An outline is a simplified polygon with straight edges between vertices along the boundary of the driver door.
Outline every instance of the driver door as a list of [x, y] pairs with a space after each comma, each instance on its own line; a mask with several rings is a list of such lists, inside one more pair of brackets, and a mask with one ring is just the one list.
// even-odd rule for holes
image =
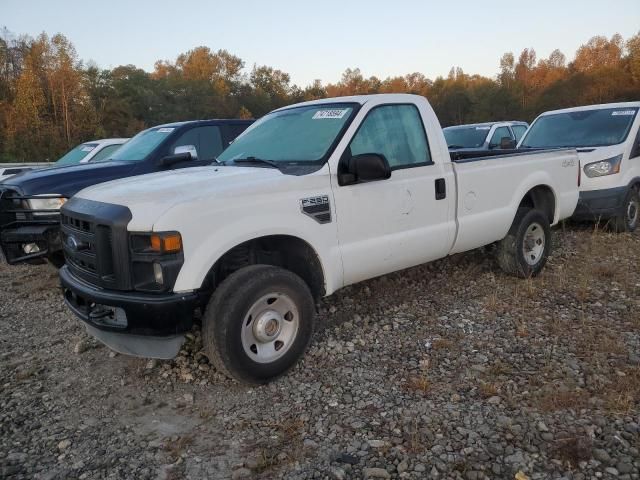
[[373, 107], [367, 114], [343, 155], [341, 161], [347, 161], [349, 155], [372, 153], [383, 155], [388, 160], [392, 177], [380, 180], [334, 187], [339, 241], [342, 253], [345, 285], [447, 256], [455, 227], [453, 216], [455, 190], [453, 172], [432, 161], [428, 141], [419, 111], [413, 104], [387, 104]]

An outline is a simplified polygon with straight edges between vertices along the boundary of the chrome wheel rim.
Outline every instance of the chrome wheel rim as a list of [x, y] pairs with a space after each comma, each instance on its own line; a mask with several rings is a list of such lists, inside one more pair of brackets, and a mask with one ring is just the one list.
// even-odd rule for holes
[[299, 312], [294, 302], [288, 295], [281, 293], [270, 293], [257, 300], [249, 309], [243, 320], [241, 338], [244, 351], [252, 360], [258, 363], [270, 363], [282, 357], [291, 347], [295, 340], [299, 327]]
[[527, 229], [524, 236], [523, 247], [523, 254], [527, 265], [534, 266], [539, 262], [543, 255], [545, 246], [545, 235], [544, 228], [538, 223], [534, 221]]

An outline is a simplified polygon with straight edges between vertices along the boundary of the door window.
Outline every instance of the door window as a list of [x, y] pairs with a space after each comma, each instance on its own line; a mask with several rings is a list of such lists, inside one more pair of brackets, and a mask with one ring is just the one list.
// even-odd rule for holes
[[103, 148], [95, 155], [90, 159], [90, 162], [98, 162], [108, 160], [111, 156], [117, 149], [121, 147], [121, 144], [117, 144], [113, 145], [108, 145]]
[[489, 148], [499, 147], [501, 142], [501, 138], [507, 137], [511, 139], [513, 138], [510, 131], [508, 127], [498, 127], [495, 131], [490, 142]]
[[411, 167], [430, 164], [431, 160], [427, 137], [417, 108], [412, 105], [388, 105], [373, 108], [368, 114], [352, 140], [350, 145], [351, 155], [374, 153], [384, 155], [392, 169]]
[[224, 150], [221, 133], [219, 127], [215, 126], [203, 126], [193, 128], [183, 133], [173, 144], [171, 148], [171, 153], [174, 153], [176, 147], [189, 145], [193, 145], [196, 149], [198, 160], [207, 161], [212, 161]]
[[512, 128], [514, 134], [517, 142], [520, 140], [526, 131], [528, 127], [524, 125], [513, 125]]

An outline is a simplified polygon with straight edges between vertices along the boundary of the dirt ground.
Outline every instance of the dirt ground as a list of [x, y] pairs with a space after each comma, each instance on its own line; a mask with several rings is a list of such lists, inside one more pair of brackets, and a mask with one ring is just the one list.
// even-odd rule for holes
[[229, 381], [213, 369], [203, 353], [199, 329], [195, 328], [180, 355], [173, 361], [150, 361], [116, 354], [92, 340], [63, 304], [55, 270], [47, 265], [12, 267], [0, 264], [0, 478], [28, 479], [331, 478], [580, 479], [591, 478], [640, 479], [640, 235], [604, 233], [592, 228], [571, 226], [554, 231], [555, 250], [542, 276], [527, 281], [503, 275], [486, 248], [348, 287], [321, 302], [315, 339], [304, 359], [288, 375], [264, 387], [251, 388]]

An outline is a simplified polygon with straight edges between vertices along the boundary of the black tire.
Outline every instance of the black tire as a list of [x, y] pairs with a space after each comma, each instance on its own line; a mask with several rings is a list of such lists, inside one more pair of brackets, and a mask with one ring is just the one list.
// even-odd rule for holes
[[615, 223], [614, 224], [617, 232], [633, 232], [637, 229], [640, 218], [640, 195], [638, 187], [636, 186], [630, 188], [625, 197], [621, 214], [614, 219]]
[[[522, 278], [528, 278], [538, 275], [546, 264], [551, 247], [551, 232], [548, 219], [540, 210], [520, 208], [506, 237], [497, 244], [497, 260], [502, 270], [512, 275]], [[535, 224], [542, 230], [540, 234], [543, 238], [544, 243], [540, 257], [532, 265], [525, 257], [525, 243], [531, 241], [525, 237], [532, 224], [535, 232]]]
[[[218, 286], [210, 300], [203, 318], [203, 342], [207, 355], [217, 369], [227, 376], [243, 383], [256, 384], [263, 384], [283, 374], [293, 367], [306, 350], [313, 334], [315, 310], [314, 301], [308, 286], [299, 276], [287, 270], [277, 267], [265, 265], [255, 265], [243, 268], [233, 273]], [[297, 330], [284, 354], [272, 362], [266, 363], [257, 362], [246, 353], [242, 338], [242, 330], [250, 310], [259, 300], [273, 293], [284, 295], [293, 302], [297, 311]]]
[[61, 252], [56, 252], [47, 257], [48, 262], [52, 265], [57, 269], [63, 268], [61, 267], [65, 265], [65, 261], [64, 254]]

